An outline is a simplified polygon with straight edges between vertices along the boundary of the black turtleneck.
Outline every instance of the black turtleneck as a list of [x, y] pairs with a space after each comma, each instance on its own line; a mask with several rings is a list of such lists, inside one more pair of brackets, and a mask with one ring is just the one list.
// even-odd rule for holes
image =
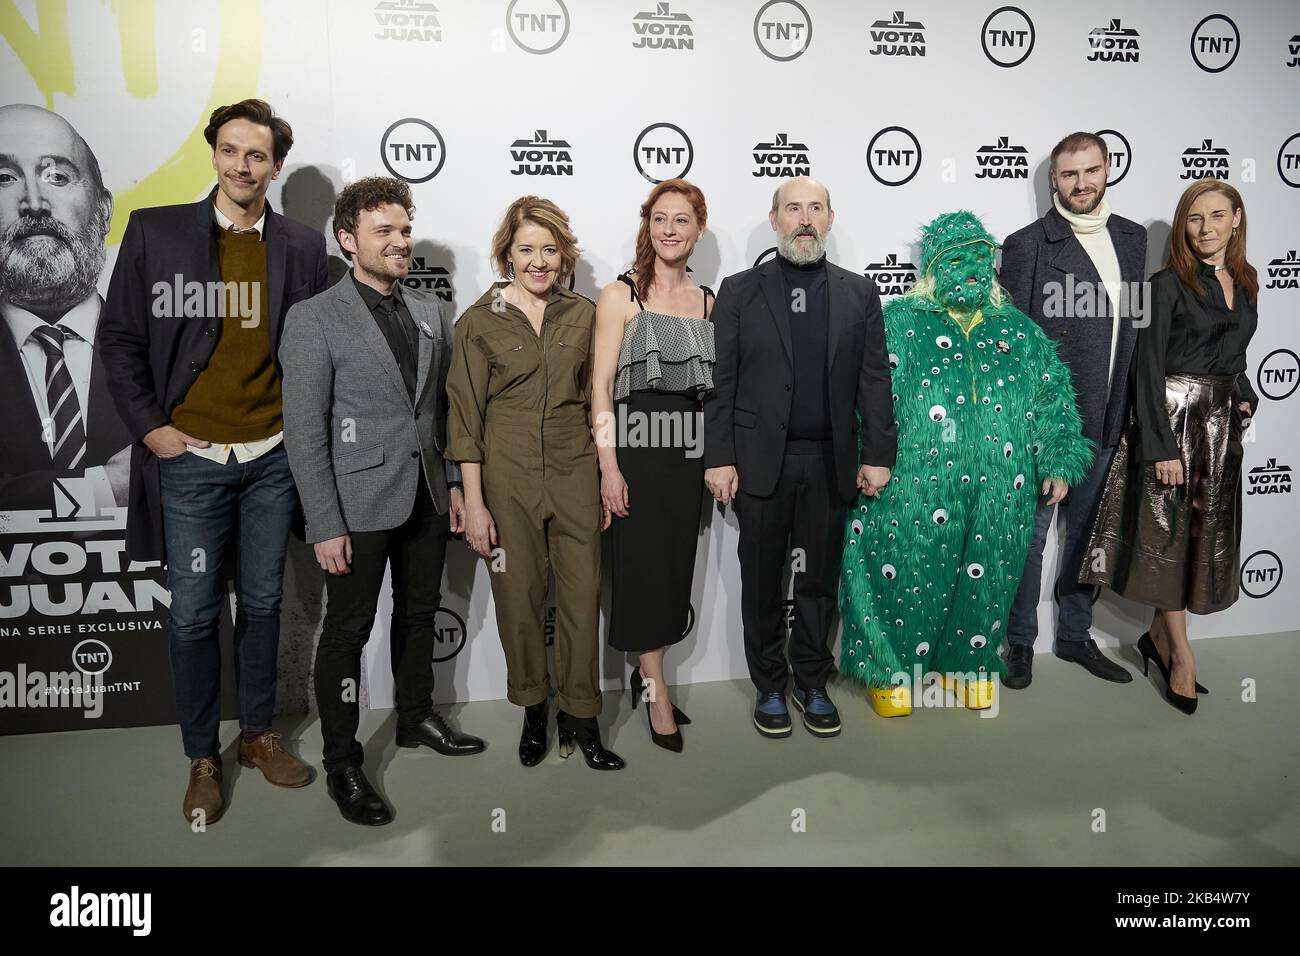
[[791, 439], [814, 440], [831, 440], [832, 430], [827, 373], [828, 336], [828, 280], [824, 256], [809, 265], [796, 265], [778, 254], [777, 258], [787, 292], [794, 378], [791, 412], [788, 434]]

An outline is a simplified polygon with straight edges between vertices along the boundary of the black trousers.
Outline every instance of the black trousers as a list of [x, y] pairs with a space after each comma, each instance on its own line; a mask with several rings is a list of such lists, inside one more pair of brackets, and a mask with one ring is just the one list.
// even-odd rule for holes
[[[791, 441], [787, 446], [777, 487], [769, 497], [757, 497], [744, 492], [744, 475], [740, 474], [741, 488], [735, 500], [739, 529], [738, 550], [741, 568], [741, 605], [747, 663], [754, 685], [762, 693], [785, 690], [790, 669], [798, 689], [823, 687], [834, 665], [828, 642], [835, 611], [845, 509], [836, 489], [832, 443]], [[794, 585], [793, 615], [787, 668], [782, 576], [786, 562], [791, 562]]]
[[314, 683], [323, 736], [323, 762], [327, 773], [363, 764], [363, 748], [356, 738], [359, 719], [359, 686], [362, 655], [372, 629], [386, 565], [391, 561], [393, 598], [390, 645], [398, 721], [403, 727], [417, 724], [432, 713], [433, 670], [432, 665], [442, 577], [449, 526], [447, 515], [438, 513], [422, 476], [412, 513], [403, 524], [390, 530], [352, 533], [352, 561], [350, 574], [326, 576], [327, 604], [324, 625], [315, 656]]

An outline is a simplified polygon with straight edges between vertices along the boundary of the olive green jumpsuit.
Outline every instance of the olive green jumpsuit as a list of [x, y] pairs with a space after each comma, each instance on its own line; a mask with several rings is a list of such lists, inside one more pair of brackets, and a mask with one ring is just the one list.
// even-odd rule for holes
[[455, 350], [447, 382], [449, 409], [448, 457], [458, 462], [481, 462], [483, 497], [497, 530], [499, 550], [488, 561], [499, 632], [508, 665], [507, 699], [523, 707], [546, 700], [549, 688], [544, 630], [549, 569], [554, 569], [556, 601], [555, 656], [558, 708], [575, 717], [596, 716], [601, 708], [598, 674], [598, 606], [601, 540], [601, 511], [597, 457], [590, 426], [591, 347], [595, 308], [589, 299], [563, 288], [555, 287], [545, 308], [540, 338], [523, 312], [499, 297], [505, 283], [497, 283], [461, 316], [455, 327]]

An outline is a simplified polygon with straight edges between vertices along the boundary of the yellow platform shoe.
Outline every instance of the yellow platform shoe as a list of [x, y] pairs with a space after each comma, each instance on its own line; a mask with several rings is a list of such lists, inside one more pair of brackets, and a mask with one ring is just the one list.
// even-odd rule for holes
[[912, 709], [909, 688], [902, 686], [895, 686], [888, 688], [870, 688], [869, 692], [871, 707], [876, 714], [882, 717], [897, 717], [911, 715]]
[[948, 690], [958, 693], [960, 684], [960, 696], [965, 707], [972, 710], [983, 710], [991, 708], [994, 702], [996, 690], [996, 682], [984, 674], [985, 679], [972, 682], [964, 679], [960, 681], [948, 674], [944, 674], [942, 678], [943, 686]]

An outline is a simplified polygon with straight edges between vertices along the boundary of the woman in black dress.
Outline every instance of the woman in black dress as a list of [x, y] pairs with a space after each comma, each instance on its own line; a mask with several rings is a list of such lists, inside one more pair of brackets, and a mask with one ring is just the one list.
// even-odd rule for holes
[[669, 179], [657, 185], [641, 207], [635, 266], [604, 289], [597, 304], [591, 408], [595, 422], [603, 504], [612, 515], [612, 608], [609, 641], [612, 648], [641, 655], [632, 677], [633, 704], [645, 699], [652, 740], [675, 753], [683, 749], [679, 725], [689, 721], [669, 700], [663, 669], [665, 649], [683, 639], [687, 630], [703, 490], [701, 399], [713, 384], [712, 292], [695, 284], [687, 273], [688, 258], [706, 228], [707, 210], [701, 190], [683, 179]]
[[1196, 710], [1197, 694], [1206, 692], [1195, 680], [1195, 661], [1187, 636], [1186, 613], [1207, 614], [1230, 606], [1238, 599], [1241, 516], [1242, 416], [1252, 415], [1259, 402], [1246, 373], [1246, 351], [1257, 325], [1258, 274], [1246, 259], [1246, 215], [1239, 191], [1222, 180], [1201, 180], [1186, 189], [1175, 212], [1168, 265], [1149, 280], [1148, 324], [1139, 331], [1133, 362], [1133, 417], [1110, 468], [1080, 577], [1082, 583], [1103, 584], [1127, 598], [1155, 607], [1151, 628], [1137, 643], [1145, 665], [1154, 661], [1165, 679], [1167, 700], [1188, 714]]

